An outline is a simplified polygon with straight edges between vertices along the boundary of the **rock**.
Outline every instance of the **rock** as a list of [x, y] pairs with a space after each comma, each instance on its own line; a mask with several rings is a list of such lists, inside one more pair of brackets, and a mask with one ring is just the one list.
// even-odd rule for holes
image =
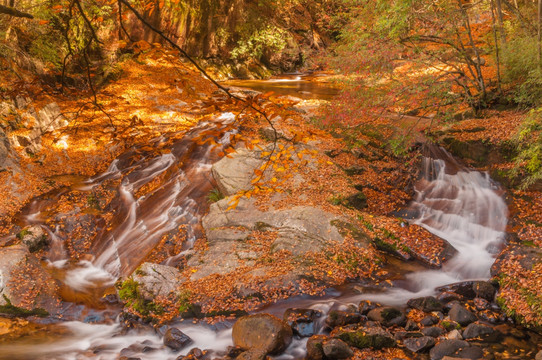
[[542, 350], [541, 350], [536, 354], [535, 359], [536, 360], [542, 360]]
[[261, 350], [255, 349], [251, 350], [249, 350], [242, 353], [236, 357], [236, 360], [262, 360], [266, 359], [267, 356], [265, 352]]
[[408, 319], [406, 324], [405, 326], [405, 330], [410, 331], [412, 331], [419, 330], [419, 326], [412, 320]]
[[473, 289], [475, 294], [477, 298], [481, 298], [486, 300], [489, 302], [495, 301], [494, 300], [496, 292], [496, 288], [489, 282], [483, 281], [475, 281], [473, 285]]
[[37, 118], [40, 130], [43, 133], [48, 131], [52, 131], [59, 128], [67, 125], [67, 121], [63, 116], [57, 103], [54, 102], [47, 105], [39, 111], [38, 110]]
[[426, 336], [435, 337], [435, 338], [440, 336], [445, 333], [445, 330], [437, 326], [431, 326], [433, 327], [428, 327], [421, 330], [422, 334], [423, 334]]
[[439, 322], [439, 318], [437, 316], [433, 315], [429, 315], [425, 317], [419, 323], [425, 327], [431, 326], [436, 324]]
[[9, 299], [12, 305], [29, 310], [36, 309], [44, 309], [50, 313], [55, 313], [58, 309], [60, 302], [57, 293], [56, 281], [51, 276], [41, 265], [39, 260], [35, 255], [31, 254], [26, 246], [22, 245], [15, 245], [1, 248], [0, 249], [0, 305], [6, 305], [5, 296]]
[[472, 346], [465, 348], [461, 349], [454, 354], [455, 358], [456, 357], [467, 359], [479, 359], [483, 358], [484, 354], [483, 350], [481, 347], [477, 346]]
[[400, 326], [404, 326], [406, 323], [406, 317], [404, 313], [399, 309], [392, 307], [380, 307], [382, 308], [377, 308], [370, 311], [367, 315], [370, 320], [376, 321], [387, 327], [395, 325]]
[[427, 351], [434, 346], [436, 342], [434, 338], [429, 336], [422, 336], [424, 337], [414, 338], [409, 338], [404, 340], [403, 343], [406, 348], [411, 351], [417, 353], [423, 352]]
[[382, 307], [382, 305], [377, 303], [372, 302], [368, 300], [364, 300], [360, 302], [358, 306], [358, 312], [362, 315], [367, 315], [368, 312], [379, 307]]
[[48, 243], [48, 239], [47, 234], [43, 228], [39, 226], [36, 225], [32, 226], [25, 227], [22, 231], [17, 234], [17, 236], [22, 242], [22, 243], [28, 247], [30, 252], [36, 252], [46, 247]]
[[466, 339], [472, 339], [477, 338], [486, 339], [491, 338], [495, 341], [495, 336], [491, 336], [496, 334], [496, 330], [493, 327], [478, 323], [472, 323], [467, 326], [463, 332], [463, 337]]
[[348, 345], [343, 341], [339, 339], [330, 339], [323, 342], [322, 347], [325, 356], [330, 359], [346, 359], [352, 357], [354, 354]]
[[463, 299], [464, 298], [460, 295], [453, 292], [446, 291], [439, 293], [436, 298], [437, 300], [443, 304], [446, 304], [452, 301], [459, 301]]
[[223, 195], [228, 196], [233, 195], [244, 190], [250, 190], [252, 187], [251, 181], [255, 177], [254, 170], [259, 169], [264, 162], [259, 152], [241, 148], [233, 153], [217, 162], [212, 167], [212, 174], [217, 183], [218, 188]]
[[334, 328], [338, 326], [346, 326], [344, 325], [359, 323], [362, 319], [360, 313], [355, 313], [336, 310], [329, 311], [329, 313], [325, 321], [330, 328]]
[[443, 340], [433, 347], [430, 352], [430, 356], [431, 360], [441, 360], [443, 357], [452, 355], [461, 349], [469, 347], [470, 345], [469, 343], [463, 340]]
[[462, 326], [465, 326], [477, 320], [477, 317], [471, 312], [459, 304], [454, 304], [450, 310], [449, 313], [450, 320], [454, 321], [458, 323]]
[[293, 329], [294, 333], [302, 337], [309, 337], [313, 335], [317, 332], [316, 325], [316, 319], [322, 316], [322, 312], [317, 310], [309, 309], [298, 309], [290, 308], [292, 309], [287, 309], [283, 316], [283, 320]]
[[173, 327], [171, 327], [166, 330], [163, 340], [164, 345], [176, 351], [180, 350], [184, 348], [193, 342], [191, 338], [178, 329]]
[[439, 324], [447, 331], [451, 331], [455, 329], [459, 329], [462, 327], [457, 322], [449, 320], [444, 320]]
[[325, 355], [323, 351], [323, 342], [329, 337], [322, 335], [315, 335], [310, 337], [306, 345], [307, 352], [306, 357], [309, 360], [322, 360]]
[[454, 340], [463, 340], [463, 337], [459, 331], [460, 330], [455, 329], [451, 331], [446, 335], [447, 339]]
[[242, 317], [237, 320], [233, 327], [232, 337], [234, 345], [246, 350], [260, 350], [266, 354], [278, 354], [285, 350], [291, 342], [293, 334], [291, 327], [281, 320], [269, 314], [256, 314]]
[[441, 302], [437, 300], [434, 296], [425, 297], [410, 299], [407, 303], [407, 305], [412, 308], [420, 310], [426, 312], [441, 311], [443, 310], [443, 306]]
[[376, 326], [368, 327], [366, 326], [356, 330], [345, 330], [336, 332], [334, 336], [344, 341], [351, 346], [361, 349], [368, 348], [379, 349], [392, 347], [396, 347], [396, 342], [393, 336], [383, 328]]
[[[188, 260], [188, 266], [193, 267], [196, 271], [192, 273], [191, 280], [197, 280], [213, 274], [224, 275], [229, 273], [241, 266], [252, 266], [262, 256], [287, 250], [292, 256], [302, 258], [306, 253], [322, 251], [332, 242], [340, 242], [344, 240], [341, 227], [343, 223], [339, 217], [317, 208], [306, 206], [298, 206], [290, 209], [261, 211], [255, 204], [254, 199], [242, 198], [236, 208], [228, 210], [231, 199], [226, 198], [211, 205], [209, 214], [204, 217], [202, 222], [206, 235], [209, 247], [206, 252], [197, 254]], [[272, 231], [278, 234], [269, 249], [269, 253], [256, 252], [249, 248], [245, 240], [250, 237], [253, 231]], [[291, 273], [294, 282], [311, 275], [311, 271], [300, 266], [296, 270], [295, 274]], [[364, 233], [357, 231], [360, 247], [367, 247], [370, 239]]]
[[473, 299], [477, 297], [483, 298], [489, 301], [493, 301], [496, 290], [492, 284], [488, 282], [484, 281], [465, 281], [447, 285], [437, 288], [437, 291], [442, 292], [451, 292], [459, 295], [465, 298], [469, 299]]
[[482, 298], [478, 298], [478, 297], [473, 300], [475, 306], [478, 311], [486, 310], [486, 309], [490, 308], [490, 302], [487, 300]]
[[143, 263], [132, 275], [133, 280], [139, 284], [138, 290], [140, 295], [146, 300], [152, 301], [158, 296], [166, 298], [174, 296], [179, 292], [179, 287], [184, 281], [179, 270], [173, 267], [169, 266], [151, 263]]

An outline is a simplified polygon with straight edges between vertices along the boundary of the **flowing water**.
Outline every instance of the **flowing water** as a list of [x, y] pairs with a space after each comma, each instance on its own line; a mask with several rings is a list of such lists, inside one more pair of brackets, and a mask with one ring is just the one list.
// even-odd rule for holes
[[[101, 289], [95, 296], [99, 296], [121, 276], [129, 275], [148, 255], [164, 235], [183, 227], [187, 237], [180, 252], [189, 250], [198, 234], [200, 219], [205, 210], [205, 198], [212, 186], [210, 182], [210, 166], [216, 158], [209, 146], [198, 145], [192, 140], [210, 129], [217, 130], [222, 134], [221, 145], [227, 144], [231, 133], [228, 126], [234, 119], [234, 114], [224, 113], [211, 122], [201, 123], [165, 151], [158, 152], [144, 149], [131, 149], [112, 162], [107, 171], [92, 178], [75, 182], [71, 188], [64, 189], [55, 196], [37, 199], [26, 209], [22, 217], [22, 222], [43, 226], [51, 235], [53, 242], [48, 258], [50, 266], [59, 270], [64, 286], [77, 293], [89, 293]], [[382, 292], [367, 292], [360, 294], [330, 289], [324, 298], [299, 297], [268, 307], [264, 311], [280, 315], [288, 307], [308, 307], [327, 312], [331, 309], [368, 299], [388, 304], [404, 304], [410, 298], [432, 294], [438, 286], [469, 279], [487, 279], [496, 252], [502, 244], [507, 221], [507, 208], [498, 187], [486, 174], [464, 168], [442, 149], [434, 148], [429, 156], [424, 159], [423, 176], [416, 185], [416, 196], [410, 207], [411, 212], [418, 214], [411, 221], [448, 241], [458, 251], [457, 255], [440, 270], [415, 271], [394, 282], [394, 286]], [[164, 347], [160, 336], [149, 328], [129, 330], [123, 329], [116, 318], [114, 310], [90, 310], [78, 304], [79, 312], [72, 311], [72, 321], [50, 325], [43, 331], [0, 346], [0, 359], [116, 359], [119, 354], [147, 359], [173, 359], [189, 350], [175, 353]], [[47, 226], [44, 221], [45, 213], [51, 219], [51, 208], [61, 195], [70, 191], [90, 191], [97, 185], [117, 180], [118, 184], [109, 210], [116, 214], [110, 226], [99, 231], [91, 248], [89, 257], [76, 263], [69, 260], [61, 234], [56, 227]], [[194, 340], [193, 346], [219, 352], [231, 345], [231, 322], [212, 326], [185, 322], [174, 324]], [[305, 340], [295, 340], [281, 359], [302, 358]], [[159, 176], [160, 186], [138, 198], [138, 191]], [[167, 134], [152, 143], [154, 149], [167, 142]], [[174, 264], [181, 254], [171, 254], [165, 263]], [[93, 314], [98, 323], [88, 323], [89, 314]]]

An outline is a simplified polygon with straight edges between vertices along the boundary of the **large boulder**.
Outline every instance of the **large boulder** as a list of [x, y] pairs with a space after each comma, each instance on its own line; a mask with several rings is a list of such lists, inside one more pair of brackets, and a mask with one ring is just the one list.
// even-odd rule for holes
[[293, 333], [291, 327], [283, 321], [276, 317], [269, 314], [258, 314], [254, 315], [250, 315], [239, 318], [233, 327], [232, 337], [234, 345], [239, 347], [244, 350], [257, 350], [269, 354], [278, 354], [284, 351], [292, 341]]
[[29, 252], [28, 248], [23, 245], [16, 245], [7, 247], [0, 248], [0, 305], [7, 305], [6, 297], [12, 305], [29, 310], [41, 308], [51, 313], [56, 312], [60, 301], [57, 295], [57, 286], [55, 281], [51, 276], [41, 265], [38, 258]]
[[168, 298], [177, 294], [179, 286], [184, 281], [179, 270], [173, 267], [151, 263], [144, 263], [136, 269], [132, 275], [133, 280], [137, 282], [139, 295], [143, 297], [146, 300], [151, 301], [158, 297]]
[[[208, 215], [203, 218], [202, 223], [208, 243], [208, 250], [203, 253], [199, 253], [188, 259], [188, 265], [196, 270], [191, 276], [191, 280], [196, 280], [213, 274], [226, 275], [241, 266], [253, 266], [262, 256], [283, 251], [300, 258], [308, 253], [321, 251], [331, 244], [343, 241], [342, 227], [345, 222], [338, 216], [310, 206], [299, 206], [288, 209], [275, 209], [271, 207], [268, 211], [263, 211], [256, 206], [254, 199], [241, 198], [237, 206], [230, 210], [231, 198], [226, 198], [211, 205]], [[266, 251], [249, 245], [254, 232], [269, 232], [275, 232], [276, 236]], [[366, 247], [369, 243], [368, 237], [360, 231], [356, 231], [356, 239], [361, 247]], [[299, 269], [298, 273], [302, 274], [303, 270]]]
[[218, 188], [223, 195], [228, 196], [235, 194], [240, 191], [251, 189], [252, 185], [251, 182], [255, 175], [254, 171], [261, 167], [265, 160], [261, 158], [260, 152], [252, 151], [241, 148], [235, 152], [215, 163], [212, 167], [212, 174], [217, 183]]

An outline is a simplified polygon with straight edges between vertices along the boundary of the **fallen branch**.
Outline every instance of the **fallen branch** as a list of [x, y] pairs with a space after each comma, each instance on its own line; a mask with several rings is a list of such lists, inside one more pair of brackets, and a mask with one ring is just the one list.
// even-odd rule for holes
[[20, 11], [11, 7], [3, 6], [5, 5], [0, 5], [0, 14], [4, 14], [15, 17], [24, 18], [34, 19], [34, 16], [28, 13]]

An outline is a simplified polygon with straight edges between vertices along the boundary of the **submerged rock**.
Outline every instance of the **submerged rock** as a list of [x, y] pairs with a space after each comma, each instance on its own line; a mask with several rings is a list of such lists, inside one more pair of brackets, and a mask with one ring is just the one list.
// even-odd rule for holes
[[278, 354], [285, 350], [292, 341], [293, 333], [291, 327], [283, 321], [269, 314], [258, 314], [254, 315], [250, 315], [239, 318], [234, 325], [232, 335], [234, 345], [246, 350], [258, 350], [266, 354]]

